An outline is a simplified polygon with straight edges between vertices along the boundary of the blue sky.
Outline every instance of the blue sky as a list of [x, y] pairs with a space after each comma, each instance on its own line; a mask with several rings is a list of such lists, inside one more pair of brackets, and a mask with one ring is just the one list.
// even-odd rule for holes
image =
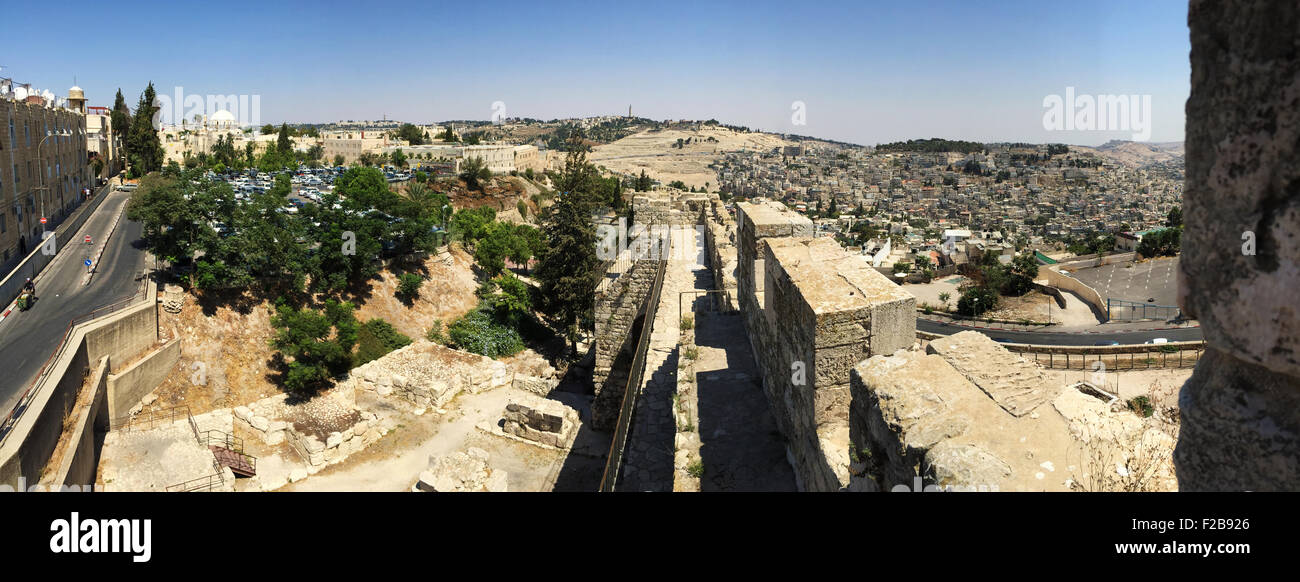
[[[1132, 137], [1132, 131], [1049, 131], [1043, 128], [1044, 98], [1073, 87], [1078, 95], [1151, 95], [1151, 141], [1182, 141], [1190, 72], [1186, 0], [1070, 2], [1043, 1], [763, 2], [531, 2], [380, 3], [353, 2], [207, 3], [190, 7], [174, 2], [87, 4], [12, 3], [4, 9], [9, 50], [0, 55], [1, 75], [64, 95], [75, 77], [94, 105], [109, 106], [119, 86], [132, 107], [148, 80], [163, 93], [261, 95], [261, 122], [316, 122], [387, 117], [418, 122], [490, 118], [494, 101], [504, 102], [507, 116], [549, 118], [626, 113], [659, 119], [709, 119], [756, 128], [869, 144], [908, 138], [942, 137], [988, 141], [1062, 142], [1088, 145]], [[51, 29], [54, 13], [78, 16], [76, 30]], [[792, 124], [792, 102], [804, 102], [806, 126]], [[141, 32], [125, 32], [141, 14], [149, 17]]]

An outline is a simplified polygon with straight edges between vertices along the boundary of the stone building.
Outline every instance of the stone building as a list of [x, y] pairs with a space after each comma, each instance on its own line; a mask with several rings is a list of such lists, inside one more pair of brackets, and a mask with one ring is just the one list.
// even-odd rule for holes
[[[85, 199], [83, 189], [92, 185], [88, 164], [86, 122], [84, 94], [74, 86], [69, 107], [62, 107], [49, 95], [25, 95], [21, 92], [4, 93], [0, 100], [0, 265], [10, 267], [37, 246], [45, 229], [51, 230]], [[43, 227], [40, 220], [47, 217], [47, 222]]]

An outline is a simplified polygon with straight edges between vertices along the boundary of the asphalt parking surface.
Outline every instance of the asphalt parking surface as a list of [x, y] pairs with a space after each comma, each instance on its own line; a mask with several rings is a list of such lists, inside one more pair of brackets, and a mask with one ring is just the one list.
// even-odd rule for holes
[[[1175, 257], [1132, 263], [1123, 263], [1080, 269], [1071, 275], [1096, 290], [1103, 299], [1119, 299], [1154, 305], [1169, 306], [1177, 306], [1177, 271], [1179, 259]], [[1154, 298], [1155, 302], [1148, 302], [1148, 298]]]

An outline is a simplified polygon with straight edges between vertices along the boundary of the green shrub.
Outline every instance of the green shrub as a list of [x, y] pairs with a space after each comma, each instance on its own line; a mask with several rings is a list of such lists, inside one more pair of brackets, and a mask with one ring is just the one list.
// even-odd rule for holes
[[701, 460], [696, 460], [688, 464], [687, 471], [690, 476], [697, 479], [702, 478], [704, 471], [704, 467]]
[[395, 330], [392, 325], [382, 319], [374, 318], [361, 325], [358, 334], [358, 349], [355, 359], [355, 365], [358, 366], [374, 360], [396, 349], [403, 347], [412, 343], [411, 338]]
[[680, 329], [684, 331], [692, 330], [694, 322], [692, 316], [687, 315], [681, 317], [680, 325]]
[[696, 360], [698, 357], [698, 348], [695, 346], [688, 346], [683, 349], [682, 354], [684, 357], [690, 360]]
[[494, 358], [512, 355], [524, 349], [524, 343], [518, 331], [502, 322], [490, 310], [476, 309], [454, 322], [448, 329], [449, 339], [454, 346], [467, 351]]
[[432, 324], [425, 337], [430, 341], [441, 345], [445, 345], [449, 342], [444, 329], [444, 325], [441, 319], [435, 319]]
[[1154, 411], [1154, 407], [1147, 396], [1138, 396], [1128, 401], [1128, 407], [1135, 413], [1145, 417], [1151, 417]]
[[404, 273], [398, 277], [398, 286], [395, 296], [405, 301], [410, 301], [418, 298], [420, 288], [423, 282], [423, 277], [415, 273]]

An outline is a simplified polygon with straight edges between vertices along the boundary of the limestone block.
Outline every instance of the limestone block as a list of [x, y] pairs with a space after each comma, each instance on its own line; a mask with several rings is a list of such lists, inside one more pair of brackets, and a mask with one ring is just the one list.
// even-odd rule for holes
[[266, 417], [260, 416], [254, 416], [250, 421], [250, 425], [254, 428], [260, 431], [267, 431], [270, 427], [270, 421]]
[[930, 342], [927, 351], [940, 356], [982, 390], [1000, 406], [1015, 416], [1024, 416], [1045, 402], [1055, 399], [1060, 393], [1060, 385], [1048, 382], [1046, 376], [1038, 366], [1007, 350], [982, 333], [971, 331], [966, 331]]
[[307, 436], [302, 439], [305, 447], [309, 453], [317, 453], [321, 452], [326, 448], [324, 443], [323, 443], [314, 436]]
[[995, 454], [985, 448], [971, 444], [955, 444], [951, 441], [941, 441], [926, 453], [925, 459], [927, 479], [943, 487], [967, 487], [983, 490], [996, 490], [1000, 482], [1013, 473], [1009, 465]]

